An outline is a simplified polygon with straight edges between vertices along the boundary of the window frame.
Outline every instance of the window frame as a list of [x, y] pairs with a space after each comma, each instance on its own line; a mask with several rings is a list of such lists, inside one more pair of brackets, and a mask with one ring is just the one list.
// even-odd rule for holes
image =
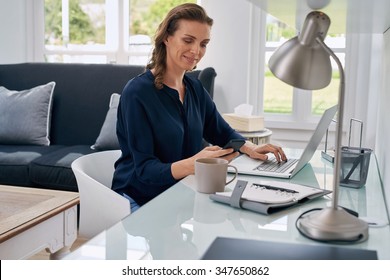
[[[297, 123], [297, 127], [302, 128], [302, 124], [309, 124], [310, 130], [314, 126], [309, 123], [317, 123], [321, 116], [319, 115], [314, 115], [312, 112], [313, 93], [314, 94], [312, 90], [305, 90], [294, 87], [292, 87], [292, 114], [284, 114], [268, 113], [264, 112], [264, 108], [260, 111], [267, 117], [273, 121], [269, 122], [274, 126], [280, 128], [287, 127], [291, 127], [292, 124]], [[275, 51], [279, 46], [267, 46], [267, 42], [264, 36], [264, 55], [265, 57], [267, 52], [271, 53]], [[336, 48], [332, 47], [331, 49], [337, 54], [341, 53], [345, 55], [346, 53], [346, 48]], [[260, 96], [264, 96], [264, 86]], [[266, 78], [263, 74], [261, 77]], [[266, 68], [265, 63], [264, 64], [264, 68]], [[266, 26], [265, 22], [263, 26]], [[266, 27], [262, 29], [266, 29]]]
[[[253, 110], [254, 114], [263, 115], [266, 121], [265, 122], [267, 128], [273, 131], [273, 136], [274, 142], [279, 143], [280, 145], [297, 148], [302, 148], [312, 134], [316, 127], [321, 116], [312, 114], [312, 95], [311, 91], [304, 90], [293, 87], [293, 99], [292, 114], [276, 114], [264, 112], [264, 83], [266, 59], [266, 52], [275, 49], [266, 46], [266, 28], [267, 12], [257, 7], [253, 7], [251, 12], [250, 21], [251, 35], [248, 41], [250, 47], [248, 63], [249, 74], [248, 81], [248, 91], [247, 102], [253, 105]], [[350, 64], [350, 68], [354, 71], [354, 61], [348, 60], [347, 55], [352, 46], [347, 43], [348, 39], [348, 32], [346, 35], [346, 44], [345, 48], [331, 48], [336, 52], [341, 52], [345, 54], [345, 65]], [[350, 96], [346, 90], [346, 97], [349, 101], [355, 103], [356, 96]], [[335, 125], [331, 125], [329, 131], [331, 132], [329, 137], [333, 137], [335, 132]], [[348, 109], [345, 112], [344, 120], [350, 119], [351, 113]], [[344, 124], [343, 129], [344, 136], [346, 129]]]
[[48, 55], [67, 55], [74, 56], [97, 55], [106, 56], [105, 63], [116, 64], [129, 64], [130, 57], [133, 57], [145, 55], [144, 53], [134, 52], [128, 47], [130, 34], [128, 29], [130, 0], [106, 0], [106, 4], [110, 4], [110, 9], [107, 9], [108, 13], [106, 13], [106, 44], [99, 49], [86, 49], [82, 47], [79, 49], [61, 49], [51, 50], [46, 48], [44, 40], [45, 27], [44, 16], [44, 0], [38, 0], [34, 1], [27, 1], [27, 9], [33, 11], [30, 21], [32, 24], [29, 25], [30, 33], [35, 35], [29, 40], [35, 51], [29, 55], [33, 61], [45, 61], [45, 57]]

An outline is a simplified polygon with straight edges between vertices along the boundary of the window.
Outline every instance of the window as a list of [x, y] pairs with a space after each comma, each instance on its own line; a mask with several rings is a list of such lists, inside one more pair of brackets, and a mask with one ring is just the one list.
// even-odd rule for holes
[[114, 53], [118, 46], [115, 36], [118, 32], [112, 32], [111, 27], [109, 23], [113, 21], [114, 14], [117, 14], [118, 5], [106, 5], [105, 0], [45, 0], [44, 5], [45, 28], [44, 33], [44, 59], [48, 62], [71, 62], [94, 63], [106, 63], [113, 59]]
[[[332, 79], [330, 85], [323, 89], [314, 91], [301, 90], [288, 85], [276, 78], [269, 69], [267, 64], [271, 56], [276, 49], [287, 40], [297, 35], [295, 29], [288, 26], [282, 23], [270, 15], [267, 15], [267, 20], [265, 60], [264, 91], [264, 108], [263, 106], [264, 113], [275, 114], [274, 119], [278, 117], [287, 119], [292, 117], [298, 121], [310, 119], [312, 115], [316, 116], [320, 116], [325, 110], [338, 102], [339, 82], [339, 71], [333, 59], [331, 59], [333, 71]], [[337, 34], [328, 34], [325, 40], [326, 44], [334, 51], [344, 65], [345, 41], [345, 36]]]
[[267, 15], [266, 34], [266, 50], [265, 54], [266, 58], [264, 81], [264, 107], [263, 109], [265, 113], [286, 114], [291, 114], [293, 109], [293, 88], [280, 80], [274, 76], [268, 67], [268, 62], [271, 56], [276, 49], [289, 38], [291, 38], [296, 35], [295, 29], [288, 26], [270, 15]]
[[[43, 51], [37, 53], [36, 61], [59, 62], [100, 63], [112, 63], [145, 65], [149, 58], [152, 47], [152, 37], [158, 25], [167, 12], [174, 6], [186, 2], [196, 2], [196, 0], [191, 1], [179, 0], [44, 0], [42, 9], [44, 9], [44, 38]], [[38, 47], [43, 43], [37, 42]]]

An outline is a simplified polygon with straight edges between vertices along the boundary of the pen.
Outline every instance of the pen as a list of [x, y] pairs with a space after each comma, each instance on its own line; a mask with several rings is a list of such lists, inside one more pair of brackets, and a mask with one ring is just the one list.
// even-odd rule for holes
[[289, 189], [267, 185], [261, 184], [253, 184], [254, 186], [261, 187], [266, 189], [273, 190], [281, 191], [291, 193], [298, 193], [297, 191]]

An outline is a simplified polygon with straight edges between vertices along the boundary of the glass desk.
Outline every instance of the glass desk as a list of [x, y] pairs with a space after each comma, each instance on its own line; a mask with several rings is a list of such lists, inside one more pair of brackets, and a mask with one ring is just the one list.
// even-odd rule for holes
[[[216, 237], [227, 237], [299, 244], [322, 245], [326, 244], [308, 239], [301, 235], [295, 227], [296, 220], [301, 213], [312, 208], [330, 206], [331, 200], [329, 196], [273, 214], [266, 216], [249, 211], [235, 208], [212, 201], [207, 194], [202, 194], [195, 191], [195, 181], [194, 176], [189, 176], [112, 227], [101, 233], [67, 256], [66, 259], [177, 259], [200, 259]], [[389, 221], [380, 178], [374, 153], [372, 154], [366, 186], [359, 189], [340, 187], [339, 205], [358, 211], [360, 217], [367, 217], [374, 221], [385, 225], [379, 226], [370, 226], [368, 241], [349, 245], [330, 244], [334, 246], [342, 246], [346, 248], [357, 248], [377, 251], [379, 259], [390, 259], [390, 232]], [[290, 182], [331, 189], [333, 173], [331, 163], [321, 158], [321, 154], [318, 150], [312, 159]], [[246, 176], [237, 176], [241, 179], [249, 179], [254, 180], [260, 177]], [[289, 155], [293, 152], [298, 156], [301, 150], [286, 150]], [[234, 187], [235, 181], [227, 187]]]

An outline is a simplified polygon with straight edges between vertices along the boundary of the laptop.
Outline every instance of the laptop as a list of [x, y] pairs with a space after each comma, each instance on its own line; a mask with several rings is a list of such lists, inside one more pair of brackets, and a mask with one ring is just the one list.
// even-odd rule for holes
[[234, 159], [231, 163], [233, 165], [237, 168], [239, 174], [263, 176], [281, 178], [291, 178], [301, 170], [311, 159], [319, 145], [337, 110], [337, 105], [325, 110], [311, 138], [299, 159], [293, 158], [289, 158], [287, 154], [288, 161], [284, 162], [278, 163], [275, 158], [270, 158], [266, 161], [255, 160], [244, 154]]

